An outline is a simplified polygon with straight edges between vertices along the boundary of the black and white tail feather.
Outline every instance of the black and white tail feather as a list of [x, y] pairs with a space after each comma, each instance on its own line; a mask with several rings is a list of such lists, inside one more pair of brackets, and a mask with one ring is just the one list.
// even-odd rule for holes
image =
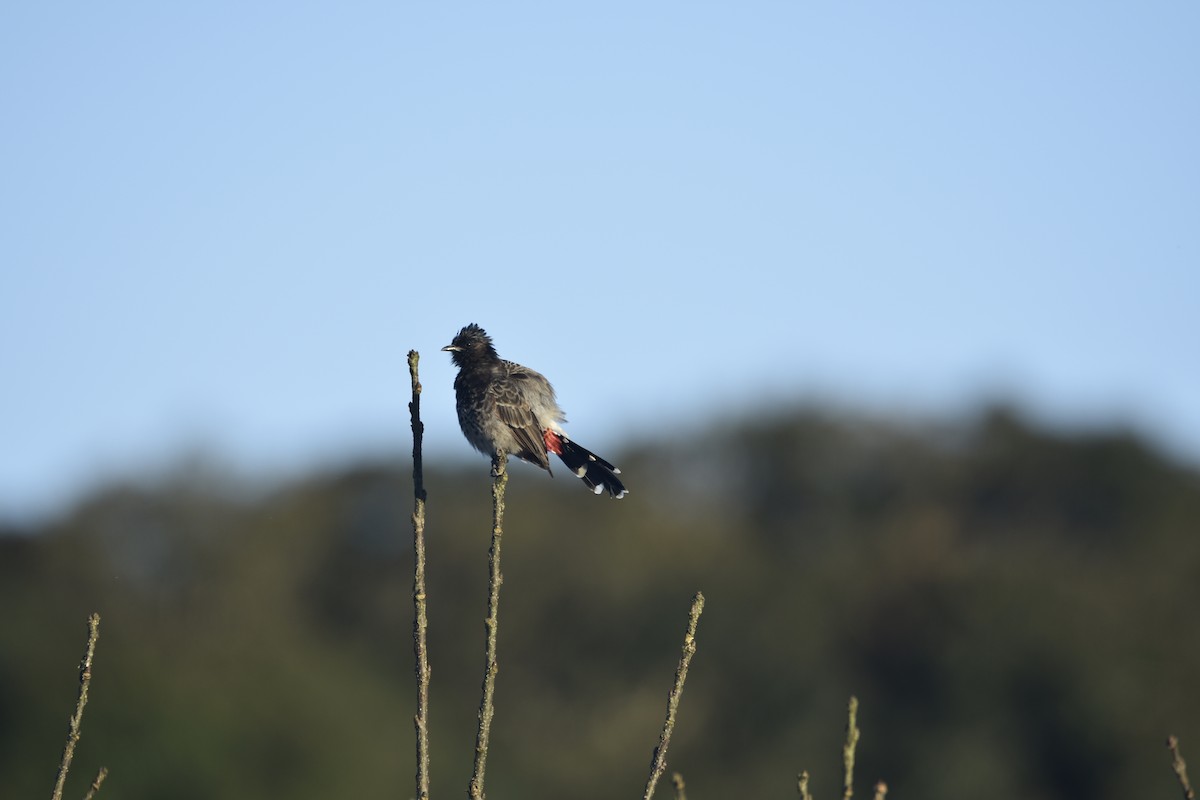
[[599, 495], [606, 491], [613, 497], [619, 499], [627, 495], [627, 490], [617, 475], [621, 472], [614, 465], [574, 442], [564, 435], [559, 434], [561, 440], [559, 458], [595, 494]]

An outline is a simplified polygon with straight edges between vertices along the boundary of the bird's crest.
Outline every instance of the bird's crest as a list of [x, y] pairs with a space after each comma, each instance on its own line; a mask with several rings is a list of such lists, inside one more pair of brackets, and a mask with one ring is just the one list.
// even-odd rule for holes
[[450, 352], [455, 363], [460, 367], [468, 363], [485, 363], [498, 357], [490, 337], [483, 328], [474, 322], [463, 327], [448, 346], [442, 350]]
[[492, 345], [492, 341], [484, 329], [475, 323], [470, 323], [462, 328], [458, 334], [453, 339], [452, 344], [466, 349], [466, 346], [483, 342], [490, 346]]

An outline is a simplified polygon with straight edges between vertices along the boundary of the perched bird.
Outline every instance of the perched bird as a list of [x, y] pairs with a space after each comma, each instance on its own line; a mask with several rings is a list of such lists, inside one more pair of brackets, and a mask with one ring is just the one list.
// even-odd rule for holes
[[463, 328], [443, 350], [450, 352], [459, 373], [454, 382], [460, 426], [469, 443], [484, 454], [493, 456], [502, 451], [551, 472], [548, 456], [552, 452], [597, 495], [607, 490], [613, 498], [623, 498], [628, 491], [617, 476], [619, 469], [571, 440], [564, 434], [561, 425], [567, 419], [556, 401], [554, 389], [546, 378], [538, 372], [499, 357], [488, 334], [475, 323]]

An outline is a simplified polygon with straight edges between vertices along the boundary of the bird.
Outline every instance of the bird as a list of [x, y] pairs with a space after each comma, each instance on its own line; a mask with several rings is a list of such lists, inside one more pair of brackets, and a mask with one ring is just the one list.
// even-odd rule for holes
[[617, 475], [621, 472], [614, 465], [568, 438], [561, 428], [567, 417], [558, 404], [553, 387], [543, 375], [517, 363], [500, 358], [489, 335], [479, 325], [472, 323], [464, 326], [443, 351], [449, 352], [459, 371], [454, 383], [458, 419], [465, 437], [476, 450], [494, 457], [501, 453], [511, 455], [544, 469], [552, 475], [548, 454], [553, 453], [596, 495], [607, 491], [612, 498], [626, 497], [627, 489]]

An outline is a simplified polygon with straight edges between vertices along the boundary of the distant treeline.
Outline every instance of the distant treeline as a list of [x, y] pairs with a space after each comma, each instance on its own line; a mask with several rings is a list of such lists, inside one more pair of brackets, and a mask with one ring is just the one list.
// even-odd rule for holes
[[[994, 408], [970, 420], [920, 425], [800, 407], [765, 419], [695, 429], [676, 440], [644, 442], [616, 454], [631, 494], [620, 502], [590, 496], [573, 478], [510, 466], [498, 691], [488, 776], [489, 796], [517, 798], [638, 797], [659, 728], [690, 598], [700, 588], [708, 599], [667, 769], [683, 773], [693, 798], [794, 797], [796, 772], [807, 768], [817, 800], [838, 797], [846, 700], [858, 695], [860, 793], [882, 778], [895, 798], [1174, 798], [1178, 792], [1163, 742], [1173, 732], [1200, 763], [1200, 476], [1123, 430], [1069, 434], [1035, 428], [1012, 409]], [[110, 769], [100, 798], [408, 797], [412, 786], [411, 483], [406, 452], [393, 461], [319, 474], [252, 496], [203, 469], [184, 470], [141, 486], [109, 486], [35, 531], [0, 532], [0, 797], [31, 797], [50, 790], [70, 708], [85, 620], [95, 610], [105, 619], [70, 796], [81, 796], [97, 766]], [[448, 470], [426, 462], [433, 796], [463, 796], [470, 775], [485, 606], [490, 508], [488, 465], [481, 457], [474, 468]]]

